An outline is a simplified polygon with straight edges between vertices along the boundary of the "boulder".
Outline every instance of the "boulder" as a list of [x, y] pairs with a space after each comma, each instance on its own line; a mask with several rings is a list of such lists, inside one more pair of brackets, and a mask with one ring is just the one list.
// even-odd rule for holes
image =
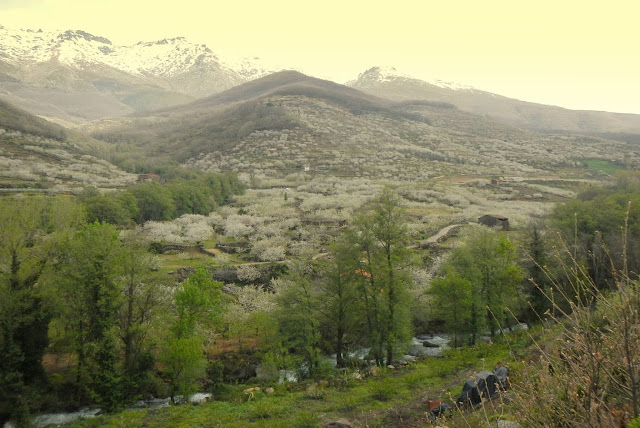
[[211, 394], [209, 393], [198, 393], [191, 395], [189, 398], [189, 402], [194, 405], [203, 404], [210, 400], [211, 398]]
[[419, 345], [413, 345], [408, 349], [407, 354], [414, 357], [421, 357], [429, 355], [429, 350], [426, 348], [421, 344]]
[[508, 368], [503, 366], [499, 366], [501, 367], [496, 367], [494, 370], [496, 377], [500, 383], [500, 387], [503, 389], [508, 389], [509, 386], [508, 381]]
[[267, 394], [273, 394], [275, 392], [274, 388], [270, 387], [267, 387], [264, 392]]
[[450, 342], [450, 339], [446, 337], [438, 336], [431, 336], [433, 337], [423, 340], [422, 341], [424, 346], [429, 347], [442, 347], [446, 345]]

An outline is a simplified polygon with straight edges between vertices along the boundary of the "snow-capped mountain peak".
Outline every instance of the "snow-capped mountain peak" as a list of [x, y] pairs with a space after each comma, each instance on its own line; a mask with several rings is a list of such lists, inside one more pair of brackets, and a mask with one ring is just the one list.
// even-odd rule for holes
[[105, 38], [92, 35], [88, 33], [81, 30], [68, 30], [62, 33], [57, 36], [59, 40], [70, 40], [83, 39], [90, 42], [93, 41], [100, 43], [111, 45], [112, 43], [111, 41]]
[[195, 67], [209, 67], [221, 70], [234, 75], [233, 79], [248, 80], [266, 75], [275, 70], [267, 70], [257, 63], [247, 58], [240, 61], [234, 59], [222, 60], [210, 49], [205, 45], [192, 43], [183, 37], [169, 38], [151, 42], [142, 41], [130, 46], [115, 46], [109, 39], [91, 34], [81, 30], [52, 31], [12, 29], [0, 25], [0, 59], [16, 66], [25, 66], [56, 60], [63, 64], [82, 69], [96, 65], [103, 64], [134, 75], [166, 78], [190, 71]]

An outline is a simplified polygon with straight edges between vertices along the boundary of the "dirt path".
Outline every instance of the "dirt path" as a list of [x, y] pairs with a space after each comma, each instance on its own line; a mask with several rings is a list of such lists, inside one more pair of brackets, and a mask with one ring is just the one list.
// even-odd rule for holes
[[454, 228], [462, 226], [462, 224], [454, 224], [445, 227], [442, 229], [436, 234], [426, 239], [426, 240], [422, 242], [428, 244], [433, 244], [437, 243], [440, 239], [444, 237]]
[[453, 224], [443, 228], [435, 234], [425, 240], [421, 241], [417, 244], [411, 245], [406, 248], [413, 249], [417, 249], [426, 246], [432, 245], [438, 242], [447, 236], [452, 229], [463, 226], [463, 224]]

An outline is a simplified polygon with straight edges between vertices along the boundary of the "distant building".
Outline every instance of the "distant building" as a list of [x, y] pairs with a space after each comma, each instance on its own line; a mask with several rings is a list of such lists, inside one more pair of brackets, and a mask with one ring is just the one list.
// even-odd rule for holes
[[157, 182], [161, 181], [160, 176], [157, 174], [139, 174], [138, 177], [138, 182], [148, 182], [153, 181]]
[[491, 180], [491, 184], [493, 185], [497, 185], [506, 184], [507, 182], [507, 180], [502, 177], [498, 178], [492, 178]]
[[502, 216], [494, 215], [485, 215], [478, 218], [478, 223], [491, 227], [499, 227], [503, 230], [507, 231], [510, 230], [508, 218]]

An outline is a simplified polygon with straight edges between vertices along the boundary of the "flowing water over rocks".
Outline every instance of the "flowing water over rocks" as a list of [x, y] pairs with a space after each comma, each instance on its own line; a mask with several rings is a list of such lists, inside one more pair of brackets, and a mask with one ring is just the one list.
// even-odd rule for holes
[[[77, 420], [92, 418], [100, 415], [102, 409], [95, 407], [87, 407], [74, 412], [66, 412], [43, 414], [34, 416], [33, 421], [33, 427], [40, 428], [65, 425]], [[135, 403], [126, 410], [137, 409], [153, 409], [171, 407], [171, 402], [170, 398], [164, 398], [160, 399], [152, 398], [153, 399], [141, 400]], [[197, 393], [189, 396], [188, 403], [195, 405], [210, 401], [212, 396], [210, 393]], [[16, 426], [11, 422], [4, 423], [4, 428], [13, 428]], [[179, 396], [176, 401], [182, 401]]]

